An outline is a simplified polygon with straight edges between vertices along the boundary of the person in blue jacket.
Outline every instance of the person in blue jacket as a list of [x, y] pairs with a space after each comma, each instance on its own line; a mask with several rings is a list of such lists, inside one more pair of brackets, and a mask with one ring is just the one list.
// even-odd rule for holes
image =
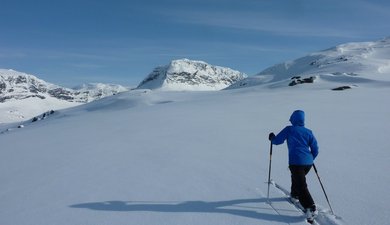
[[275, 145], [283, 144], [287, 140], [289, 160], [289, 168], [291, 172], [291, 179], [292, 183], [291, 188], [291, 197], [297, 199], [305, 209], [307, 214], [312, 214], [309, 216], [313, 217], [316, 212], [316, 207], [313, 199], [307, 187], [306, 178], [305, 177], [310, 170], [318, 153], [318, 146], [317, 141], [311, 130], [305, 127], [305, 113], [301, 110], [297, 110], [292, 113], [290, 119], [291, 125], [286, 127], [276, 135], [273, 133], [269, 133], [269, 140]]

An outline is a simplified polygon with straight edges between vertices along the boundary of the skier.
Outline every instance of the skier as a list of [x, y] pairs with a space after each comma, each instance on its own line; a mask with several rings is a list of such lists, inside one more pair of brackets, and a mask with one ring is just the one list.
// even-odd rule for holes
[[314, 160], [318, 154], [318, 148], [317, 141], [311, 130], [304, 127], [304, 121], [305, 113], [301, 110], [297, 110], [292, 113], [290, 120], [292, 126], [286, 126], [280, 133], [275, 136], [275, 134], [271, 132], [269, 135], [269, 140], [275, 145], [283, 144], [286, 139], [289, 153], [289, 168], [291, 172], [291, 192], [290, 194], [291, 198], [299, 199], [299, 201], [305, 210], [307, 219], [310, 223], [318, 213], [313, 199], [307, 187], [306, 179], [306, 175], [311, 169]]

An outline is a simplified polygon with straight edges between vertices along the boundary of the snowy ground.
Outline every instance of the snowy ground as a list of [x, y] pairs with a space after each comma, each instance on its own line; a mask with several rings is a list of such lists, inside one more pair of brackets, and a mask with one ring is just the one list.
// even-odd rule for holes
[[5, 125], [5, 123], [15, 122], [19, 122], [33, 117], [41, 114], [48, 111], [53, 110], [60, 110], [66, 108], [77, 106], [83, 104], [81, 103], [73, 102], [69, 102], [61, 100], [56, 99], [48, 96], [45, 100], [34, 98], [30, 98], [26, 99], [9, 101], [5, 103], [0, 103], [0, 126]]
[[[112, 225], [135, 224], [204, 225], [227, 224], [305, 224], [303, 216], [292, 207], [283, 203], [282, 194], [271, 188], [271, 200], [276, 211], [266, 202], [269, 150], [268, 132], [277, 132], [285, 126], [292, 111], [296, 109], [306, 110], [308, 128], [313, 130], [319, 142], [320, 152], [316, 164], [336, 215], [342, 218], [328, 224], [379, 225], [390, 224], [388, 187], [390, 183], [388, 140], [390, 129], [389, 87], [375, 86], [354, 88], [344, 91], [331, 91], [327, 88], [310, 87], [303, 85], [285, 89], [252, 88], [203, 93], [131, 91], [75, 108], [57, 112], [48, 119], [27, 125], [22, 129], [14, 129], [0, 135], [1, 146], [0, 151], [0, 225], [75, 224], [91, 225], [108, 224]], [[287, 189], [290, 185], [286, 145], [274, 147], [272, 162], [272, 178]], [[314, 171], [308, 175], [309, 188], [318, 206], [326, 211], [328, 207]]]

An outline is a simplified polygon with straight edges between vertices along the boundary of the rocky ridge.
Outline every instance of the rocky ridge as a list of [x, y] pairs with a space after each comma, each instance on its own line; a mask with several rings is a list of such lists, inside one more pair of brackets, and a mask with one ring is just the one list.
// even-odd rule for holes
[[139, 84], [137, 88], [142, 89], [157, 89], [177, 91], [204, 91], [221, 90], [247, 77], [247, 75], [241, 72], [229, 68], [212, 65], [202, 61], [197, 61], [186, 59], [180, 59], [178, 60], [174, 60], [167, 65], [157, 67]]

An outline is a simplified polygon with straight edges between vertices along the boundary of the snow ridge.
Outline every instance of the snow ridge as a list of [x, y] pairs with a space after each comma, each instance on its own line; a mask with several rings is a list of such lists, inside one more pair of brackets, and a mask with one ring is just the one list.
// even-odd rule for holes
[[104, 84], [90, 84], [81, 86], [75, 89], [66, 88], [46, 82], [32, 75], [12, 70], [0, 69], [0, 102], [5, 102], [9, 100], [19, 100], [29, 98], [37, 98], [44, 99], [51, 97], [71, 102], [85, 103], [115, 94], [123, 91], [127, 91], [128, 89], [120, 85]]
[[352, 86], [358, 86], [363, 84], [380, 83], [386, 85], [390, 85], [390, 38], [386, 38], [379, 41], [369, 42], [360, 42], [343, 44], [329, 49], [314, 53], [308, 55], [291, 61], [278, 64], [268, 68], [254, 76], [233, 84], [230, 88], [238, 88], [251, 86], [264, 85], [268, 87], [285, 87], [291, 82], [291, 78], [295, 77], [299, 77], [303, 79], [311, 77], [315, 78], [316, 82], [331, 83], [330, 88], [335, 88], [339, 85], [343, 85], [348, 84]]
[[202, 61], [195, 61], [187, 59], [180, 59], [178, 60], [173, 60], [169, 65], [156, 67], [138, 86], [138, 88], [154, 89], [158, 89], [176, 91], [190, 90], [193, 91], [201, 91], [220, 90], [229, 86], [234, 83], [247, 77], [247, 75], [238, 71], [223, 67], [211, 65]]
[[14, 70], [0, 69], [0, 123], [15, 122], [31, 118], [46, 111], [67, 108], [86, 103], [122, 92], [129, 90], [121, 85], [105, 84], [93, 84], [83, 85], [74, 89], [67, 88], [52, 84], [38, 78], [36, 76]]

